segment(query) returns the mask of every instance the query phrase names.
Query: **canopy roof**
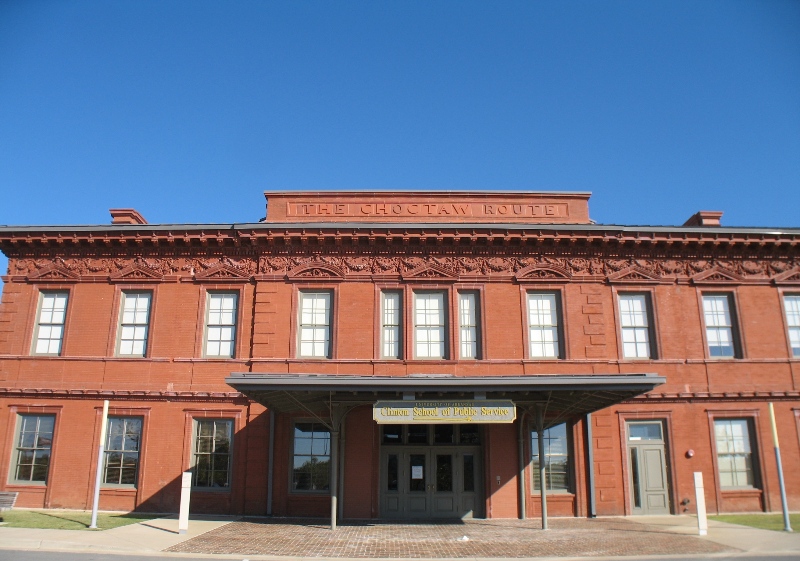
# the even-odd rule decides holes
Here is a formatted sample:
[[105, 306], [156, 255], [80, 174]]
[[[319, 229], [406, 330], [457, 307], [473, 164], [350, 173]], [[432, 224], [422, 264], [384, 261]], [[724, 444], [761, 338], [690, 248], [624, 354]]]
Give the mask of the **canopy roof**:
[[401, 377], [310, 374], [233, 373], [225, 380], [229, 385], [254, 400], [278, 412], [308, 412], [317, 415], [332, 415], [336, 408], [373, 403], [378, 400], [402, 399], [404, 395], [413, 394], [416, 399], [433, 399], [437, 400], [473, 398], [476, 394], [487, 399], [510, 399], [521, 407], [541, 406], [546, 409], [546, 426], [553, 426], [569, 419], [590, 413], [650, 391], [666, 381], [664, 377], [653, 374], [499, 376], [489, 377], [464, 377], [444, 375], [413, 375]]

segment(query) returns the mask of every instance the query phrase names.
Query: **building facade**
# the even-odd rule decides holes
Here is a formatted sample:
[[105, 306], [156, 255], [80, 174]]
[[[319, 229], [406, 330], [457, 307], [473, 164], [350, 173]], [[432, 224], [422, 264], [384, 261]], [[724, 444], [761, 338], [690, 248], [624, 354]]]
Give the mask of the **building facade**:
[[[719, 213], [701, 212], [677, 227], [598, 225], [589, 220], [588, 193], [373, 192], [267, 193], [267, 219], [250, 224], [150, 225], [133, 209], [114, 209], [110, 226], [0, 226], [0, 249], [10, 258], [0, 306], [0, 490], [18, 492], [17, 506], [90, 509], [96, 471], [102, 469], [100, 509], [177, 512], [182, 472], [193, 472], [192, 511], [225, 514], [401, 519], [540, 516], [543, 481], [548, 513], [563, 516], [622, 515], [694, 512], [693, 472], [703, 472], [708, 509], [713, 512], [778, 511], [781, 507], [768, 404], [773, 404], [791, 510], [800, 508], [800, 229], [724, 228]], [[110, 402], [102, 465], [97, 462], [104, 399]]]

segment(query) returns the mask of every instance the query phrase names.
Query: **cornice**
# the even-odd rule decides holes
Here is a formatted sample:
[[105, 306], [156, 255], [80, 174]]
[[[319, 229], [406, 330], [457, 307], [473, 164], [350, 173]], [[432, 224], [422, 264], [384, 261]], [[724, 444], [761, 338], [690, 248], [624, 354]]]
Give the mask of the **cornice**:
[[800, 285], [800, 255], [749, 257], [687, 255], [681, 258], [650, 256], [637, 252], [632, 254], [561, 252], [544, 253], [505, 251], [462, 251], [454, 253], [435, 248], [430, 251], [404, 251], [319, 252], [284, 249], [265, 250], [248, 255], [226, 255], [224, 251], [206, 256], [159, 253], [154, 255], [112, 256], [94, 255], [88, 252], [49, 256], [36, 252], [30, 257], [23, 255], [10, 258], [6, 282], [16, 282], [68, 284], [77, 282], [116, 283], [184, 282], [236, 283], [266, 281], [311, 282], [381, 281], [557, 283], [562, 282], [603, 282], [611, 284], [645, 285], [655, 283], [706, 286], [723, 286], [753, 284]]
[[800, 391], [742, 391], [740, 392], [696, 392], [662, 393], [653, 392], [640, 395], [628, 400], [623, 403], [662, 402], [740, 402], [745, 399], [751, 401], [771, 401], [775, 400], [786, 401], [795, 401], [800, 399]]
[[243, 406], [249, 402], [248, 398], [239, 392], [171, 391], [123, 390], [58, 389], [38, 388], [0, 388], [0, 396], [11, 398], [15, 397], [38, 398], [77, 399], [143, 401], [209, 401], [230, 403], [239, 401]]

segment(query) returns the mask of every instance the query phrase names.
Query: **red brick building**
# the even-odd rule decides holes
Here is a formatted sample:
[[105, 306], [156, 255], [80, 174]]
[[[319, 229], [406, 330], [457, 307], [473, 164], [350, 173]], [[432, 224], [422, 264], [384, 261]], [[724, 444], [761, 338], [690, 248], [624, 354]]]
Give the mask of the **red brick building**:
[[791, 510], [800, 508], [800, 229], [722, 228], [719, 213], [699, 212], [681, 227], [598, 225], [589, 220], [588, 193], [334, 192], [325, 193], [269, 193], [266, 220], [254, 223], [149, 225], [135, 210], [113, 210], [110, 226], [0, 226], [0, 249], [10, 258], [0, 308], [0, 490], [18, 492], [18, 506], [90, 509], [97, 463], [103, 400], [110, 400], [100, 509], [176, 512], [182, 471], [193, 470], [192, 509], [199, 512], [320, 516], [335, 508], [344, 518], [518, 517], [540, 515], [542, 465], [549, 513], [566, 516], [694, 512], [693, 472], [703, 472], [709, 511], [779, 511], [780, 498], [767, 403], [774, 403]]

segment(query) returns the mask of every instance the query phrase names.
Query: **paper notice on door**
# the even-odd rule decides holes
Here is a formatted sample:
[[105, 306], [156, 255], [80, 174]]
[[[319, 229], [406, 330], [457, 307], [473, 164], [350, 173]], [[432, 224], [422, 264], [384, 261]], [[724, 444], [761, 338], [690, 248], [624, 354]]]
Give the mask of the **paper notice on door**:
[[411, 476], [412, 480], [422, 480], [423, 478], [423, 466], [411, 466], [412, 471]]

